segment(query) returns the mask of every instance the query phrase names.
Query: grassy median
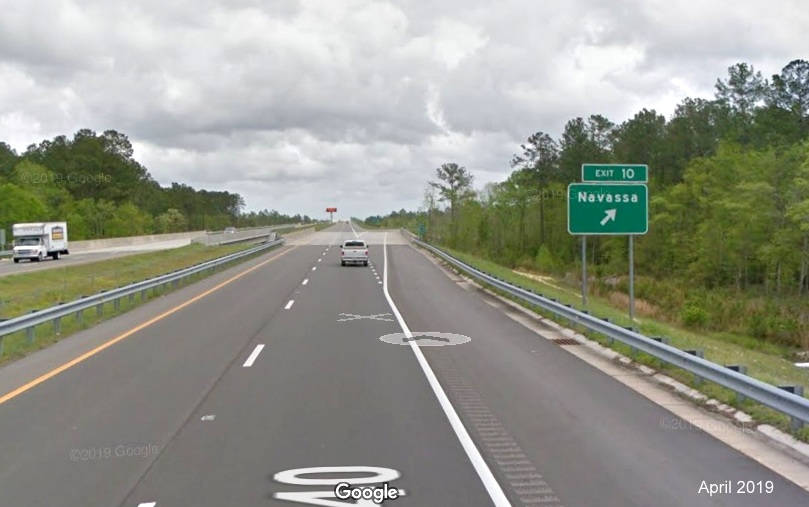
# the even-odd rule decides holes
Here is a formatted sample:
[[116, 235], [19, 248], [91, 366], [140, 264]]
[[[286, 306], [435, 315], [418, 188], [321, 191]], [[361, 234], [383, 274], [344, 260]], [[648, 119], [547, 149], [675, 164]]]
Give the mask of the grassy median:
[[[5, 276], [0, 279], [0, 319], [8, 319], [63, 303], [165, 274], [251, 248], [256, 245], [236, 245], [208, 246], [193, 244], [182, 248], [127, 256], [103, 261]], [[51, 323], [37, 326], [33, 340], [24, 332], [2, 337], [2, 351], [0, 355], [0, 365], [4, 364], [46, 347], [71, 334], [139, 306], [142, 302], [169, 292], [175, 288], [166, 286], [133, 296], [121, 299], [117, 308], [111, 302], [105, 305], [102, 316], [98, 317], [96, 308], [84, 311], [80, 316], [62, 318], [58, 332]], [[177, 287], [193, 283], [247, 259], [243, 258], [212, 270], [186, 278]]]
[[[809, 370], [796, 367], [790, 359], [793, 351], [749, 337], [725, 333], [698, 333], [686, 330], [668, 323], [656, 321], [644, 315], [636, 308], [634, 325], [628, 317], [628, 302], [588, 295], [587, 311], [596, 317], [609, 319], [614, 324], [626, 327], [636, 327], [644, 336], [666, 337], [671, 345], [683, 350], [692, 349], [702, 350], [706, 359], [721, 365], [745, 365], [749, 376], [774, 385], [798, 385], [809, 386]], [[516, 301], [535, 312], [584, 334], [593, 340], [666, 374], [714, 399], [743, 410], [759, 422], [773, 425], [784, 431], [790, 432], [789, 418], [777, 412], [750, 401], [738, 402], [735, 393], [720, 386], [707, 382], [698, 383], [692, 374], [671, 366], [643, 353], [632, 354], [630, 347], [618, 342], [609, 343], [605, 337], [571, 325], [565, 320], [530, 304]], [[580, 310], [584, 310], [580, 291], [567, 286], [561, 281], [528, 273], [522, 274], [492, 262], [461, 252], [442, 247], [444, 251], [477, 269], [507, 282]], [[794, 435], [802, 441], [809, 442], [809, 427], [805, 427]], [[500, 295], [515, 299], [505, 293]]]

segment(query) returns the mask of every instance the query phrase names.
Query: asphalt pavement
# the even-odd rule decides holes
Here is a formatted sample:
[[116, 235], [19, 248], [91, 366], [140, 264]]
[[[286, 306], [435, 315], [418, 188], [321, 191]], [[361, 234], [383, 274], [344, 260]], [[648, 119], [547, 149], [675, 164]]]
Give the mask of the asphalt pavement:
[[[87, 330], [0, 370], [0, 504], [15, 507], [38, 506], [203, 507], [277, 505], [353, 505], [334, 498], [338, 481], [379, 495], [387, 485], [389, 506], [514, 506], [807, 506], [809, 493], [700, 430], [665, 427], [672, 414], [505, 315], [459, 279], [449, 276], [395, 232], [366, 231], [341, 225], [290, 241], [288, 245]], [[372, 266], [340, 266], [339, 242], [357, 236], [369, 242]], [[722, 493], [700, 492], [701, 486], [730, 489]]]
[[191, 239], [182, 239], [178, 240], [164, 241], [144, 244], [121, 246], [81, 251], [74, 251], [67, 255], [60, 256], [58, 260], [47, 258], [42, 261], [34, 262], [27, 260], [22, 260], [18, 263], [14, 263], [10, 257], [0, 259], [0, 277], [20, 273], [84, 264], [152, 251], [167, 250], [186, 246], [191, 243]]

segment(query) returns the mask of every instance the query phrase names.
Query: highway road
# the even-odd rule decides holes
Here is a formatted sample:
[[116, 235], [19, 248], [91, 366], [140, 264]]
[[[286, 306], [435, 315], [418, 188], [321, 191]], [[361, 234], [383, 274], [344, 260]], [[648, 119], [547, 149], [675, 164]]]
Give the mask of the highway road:
[[[731, 436], [748, 447], [741, 453], [713, 435], [677, 422], [674, 404], [665, 408], [589, 363], [514, 319], [497, 301], [444, 270], [395, 232], [363, 231], [342, 224], [295, 240], [268, 254], [159, 299], [0, 369], [0, 504], [11, 507], [48, 506], [192, 507], [325, 506], [353, 505], [335, 499], [335, 483], [343, 481], [378, 495], [388, 485], [388, 506], [696, 507], [707, 506], [808, 506], [809, 493], [748, 456], [758, 444], [744, 435]], [[369, 241], [372, 267], [340, 267], [338, 243], [357, 236]]]
[[178, 248], [189, 245], [192, 241], [189, 239], [181, 239], [177, 240], [163, 241], [146, 244], [121, 246], [73, 252], [56, 260], [48, 258], [40, 262], [34, 262], [23, 260], [16, 264], [9, 258], [0, 259], [0, 277], [12, 274], [28, 272], [38, 270], [49, 269], [100, 261], [140, 253]]

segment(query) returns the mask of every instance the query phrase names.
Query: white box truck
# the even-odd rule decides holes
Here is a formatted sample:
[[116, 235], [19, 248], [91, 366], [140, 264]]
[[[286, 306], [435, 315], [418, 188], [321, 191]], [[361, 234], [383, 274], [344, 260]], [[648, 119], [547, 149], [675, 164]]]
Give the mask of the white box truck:
[[32, 261], [42, 261], [46, 256], [58, 260], [61, 254], [69, 255], [68, 246], [68, 234], [66, 222], [47, 222], [43, 223], [34, 223], [14, 224], [12, 228], [13, 242], [13, 259], [16, 264], [22, 259], [28, 259]]

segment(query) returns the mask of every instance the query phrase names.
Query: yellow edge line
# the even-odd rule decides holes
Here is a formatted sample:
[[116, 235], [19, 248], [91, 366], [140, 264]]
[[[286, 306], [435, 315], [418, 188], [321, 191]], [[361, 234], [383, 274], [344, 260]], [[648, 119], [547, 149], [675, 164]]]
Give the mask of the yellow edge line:
[[184, 308], [227, 285], [253, 271], [269, 263], [295, 249], [297, 245], [290, 248], [231, 278], [179, 305], [117, 336], [97, 347], [39, 377], [12, 391], [0, 398], [0, 404], [4, 403], [31, 389], [37, 385], [51, 378], [130, 336], [147, 327]]

